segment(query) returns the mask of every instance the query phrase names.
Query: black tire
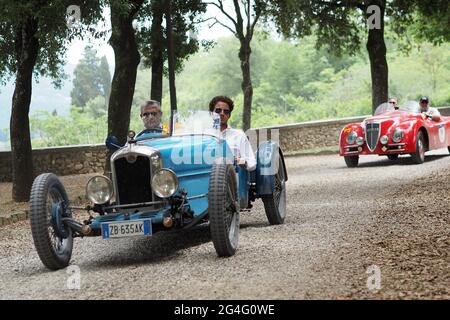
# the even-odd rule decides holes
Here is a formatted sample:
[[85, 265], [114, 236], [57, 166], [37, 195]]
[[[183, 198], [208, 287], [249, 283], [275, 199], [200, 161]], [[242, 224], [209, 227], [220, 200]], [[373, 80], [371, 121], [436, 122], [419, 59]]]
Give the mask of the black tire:
[[422, 131], [419, 131], [417, 136], [416, 143], [416, 150], [415, 152], [411, 154], [413, 163], [418, 164], [422, 164], [425, 160], [425, 139]]
[[[33, 239], [38, 254], [41, 260], [46, 267], [52, 270], [57, 270], [67, 267], [71, 258], [73, 246], [73, 237], [70, 228], [64, 228], [68, 236], [64, 239], [57, 235], [51, 221], [52, 215], [51, 209], [53, 205], [62, 202], [67, 206], [69, 203], [67, 194], [62, 184], [56, 175], [50, 173], [46, 173], [38, 176], [33, 182], [30, 199], [30, 221]], [[66, 217], [71, 217], [70, 211]]]
[[240, 221], [237, 185], [236, 176], [236, 172], [232, 164], [228, 164], [224, 161], [213, 163], [210, 181], [208, 198], [209, 204], [209, 215], [211, 236], [216, 251], [219, 257], [227, 257], [235, 255], [239, 238], [239, 225]]
[[394, 161], [398, 160], [399, 156], [398, 154], [389, 154], [391, 155], [387, 155], [388, 159], [392, 161]]
[[268, 220], [271, 225], [276, 225], [283, 224], [285, 219], [286, 213], [286, 181], [285, 170], [283, 162], [281, 156], [279, 156], [279, 163], [277, 172], [274, 176], [275, 180], [275, 186], [273, 194], [269, 195], [263, 195], [262, 198], [264, 205], [265, 210]]
[[449, 154], [450, 152], [450, 145], [448, 148]]
[[358, 166], [359, 160], [359, 156], [344, 156], [344, 159], [346, 164], [348, 168], [353, 168]]

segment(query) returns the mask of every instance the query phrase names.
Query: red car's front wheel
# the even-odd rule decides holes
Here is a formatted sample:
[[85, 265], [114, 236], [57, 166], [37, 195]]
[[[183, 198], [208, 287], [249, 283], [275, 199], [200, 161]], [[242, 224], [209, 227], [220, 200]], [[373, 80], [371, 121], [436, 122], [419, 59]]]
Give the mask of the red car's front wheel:
[[345, 162], [347, 166], [347, 167], [352, 168], [357, 167], [359, 162], [359, 156], [344, 156]]
[[411, 154], [413, 162], [417, 164], [422, 164], [425, 160], [425, 150], [426, 152], [425, 144], [426, 146], [425, 141], [424, 135], [422, 131], [419, 131], [416, 141], [416, 150], [415, 152]]

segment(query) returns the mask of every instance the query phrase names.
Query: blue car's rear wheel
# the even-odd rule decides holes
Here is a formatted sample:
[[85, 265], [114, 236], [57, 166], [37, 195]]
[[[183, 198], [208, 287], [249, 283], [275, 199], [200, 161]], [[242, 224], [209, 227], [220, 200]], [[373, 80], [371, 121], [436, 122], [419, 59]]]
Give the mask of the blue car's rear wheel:
[[284, 223], [285, 218], [286, 214], [286, 178], [284, 164], [280, 155], [278, 162], [279, 163], [277, 171], [274, 177], [274, 189], [272, 194], [261, 196], [264, 204], [265, 210], [268, 220], [271, 225], [275, 225]]
[[73, 245], [73, 238], [71, 229], [64, 226], [61, 219], [72, 215], [65, 209], [69, 202], [66, 192], [62, 184], [56, 175], [49, 173], [39, 175], [34, 181], [31, 192], [30, 201], [30, 219], [32, 234], [36, 250], [41, 260], [46, 267], [52, 270], [56, 270], [64, 268], [69, 264], [71, 258]]
[[236, 175], [233, 165], [227, 164], [224, 160], [213, 164], [210, 181], [208, 197], [209, 201], [209, 214], [211, 237], [218, 256], [222, 257], [226, 257], [234, 255], [237, 248], [239, 237], [239, 222], [240, 222]]

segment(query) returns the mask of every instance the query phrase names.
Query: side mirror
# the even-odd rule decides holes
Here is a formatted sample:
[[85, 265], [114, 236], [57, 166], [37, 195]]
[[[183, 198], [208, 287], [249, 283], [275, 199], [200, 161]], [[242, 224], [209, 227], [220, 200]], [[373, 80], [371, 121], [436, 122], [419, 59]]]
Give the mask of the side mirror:
[[120, 143], [117, 138], [118, 137], [113, 136], [109, 136], [105, 141], [106, 146], [108, 149], [109, 150], [113, 152], [121, 148]]

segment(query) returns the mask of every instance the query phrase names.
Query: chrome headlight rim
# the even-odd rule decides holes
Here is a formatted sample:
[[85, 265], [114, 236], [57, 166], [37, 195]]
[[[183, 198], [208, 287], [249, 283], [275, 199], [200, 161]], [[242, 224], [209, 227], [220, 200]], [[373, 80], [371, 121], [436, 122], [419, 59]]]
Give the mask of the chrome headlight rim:
[[[91, 177], [88, 181], [86, 185], [86, 196], [88, 200], [97, 205], [100, 205], [108, 203], [112, 198], [114, 194], [114, 188], [113, 183], [111, 179], [105, 176], [101, 175], [98, 175]], [[109, 189], [108, 193], [107, 198], [101, 200], [101, 201], [94, 197], [93, 193], [91, 192], [89, 187], [93, 180], [99, 178], [105, 180]]]
[[[178, 178], [173, 170], [167, 168], [163, 168], [158, 170], [153, 174], [153, 176], [151, 180], [151, 186], [153, 191], [159, 198], [163, 198], [164, 199], [172, 197], [177, 191], [179, 187], [179, 183]], [[158, 175], [164, 172], [165, 172], [170, 175], [169, 176], [173, 178], [173, 186], [170, 190], [170, 192], [166, 193], [161, 192], [160, 187], [161, 186], [157, 185], [155, 179], [157, 179]]]
[[402, 141], [404, 137], [404, 133], [402, 129], [398, 128], [396, 128], [393, 133], [392, 136], [392, 138], [393, 142], [398, 143]]
[[389, 137], [386, 135], [382, 135], [384, 136], [380, 137], [380, 143], [383, 145], [387, 145], [389, 141]]
[[356, 142], [357, 145], [359, 146], [363, 146], [365, 142], [365, 139], [361, 136], [359, 137], [357, 137]]
[[357, 133], [355, 131], [351, 131], [350, 134], [349, 132], [346, 138], [346, 141], [348, 145], [352, 145], [355, 144], [356, 141], [358, 137]]

